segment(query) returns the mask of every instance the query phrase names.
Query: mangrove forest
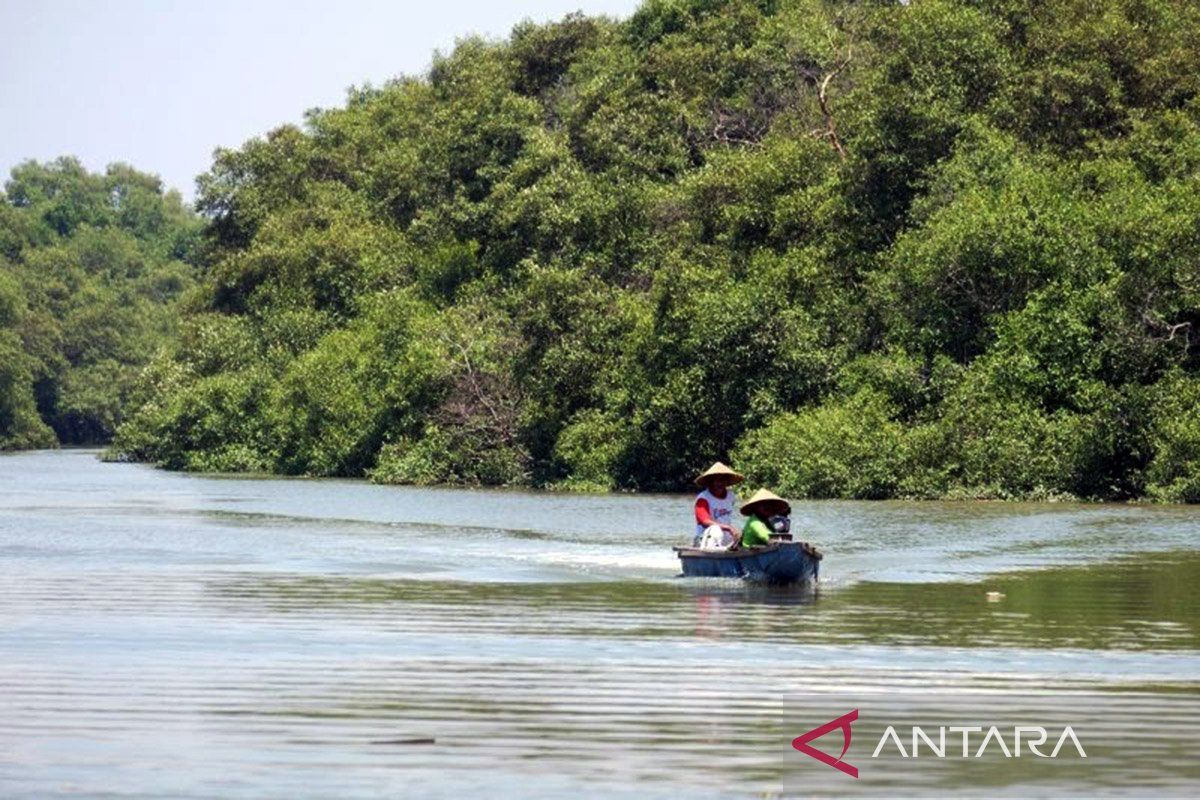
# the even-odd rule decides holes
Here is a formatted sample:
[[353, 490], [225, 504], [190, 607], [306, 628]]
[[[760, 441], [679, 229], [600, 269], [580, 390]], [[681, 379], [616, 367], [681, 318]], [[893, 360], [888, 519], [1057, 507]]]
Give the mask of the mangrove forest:
[[16, 167], [0, 195], [0, 448], [106, 443], [108, 456], [183, 470], [367, 477], [385, 483], [529, 486], [573, 490], [677, 490], [717, 458], [786, 496], [824, 498], [996, 498], [1200, 501], [1200, 5], [1188, 0], [916, 0], [908, 3], [801, 0], [649, 0], [625, 20], [575, 15], [548, 24], [520, 23], [505, 40], [464, 38], [420, 75], [351, 88], [342, 107], [316, 110], [236, 149], [218, 149], [190, 207], [153, 177], [121, 164], [94, 175], [70, 158]]

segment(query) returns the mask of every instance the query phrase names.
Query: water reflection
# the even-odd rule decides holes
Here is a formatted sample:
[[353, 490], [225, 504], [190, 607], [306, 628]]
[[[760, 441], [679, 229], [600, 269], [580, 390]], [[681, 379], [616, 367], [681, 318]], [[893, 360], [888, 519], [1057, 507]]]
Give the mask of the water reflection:
[[[811, 605], [816, 601], [819, 591], [814, 585], [787, 587], [740, 585], [702, 585], [708, 582], [701, 578], [699, 586], [690, 586], [687, 591], [695, 605], [693, 613], [695, 622], [692, 634], [698, 638], [715, 639], [750, 636], [763, 637], [771, 632], [765, 615], [748, 613], [753, 607], [794, 607]], [[748, 615], [751, 624], [734, 624]]]
[[900, 645], [904, 646], [1066, 648], [1146, 650], [1195, 650], [1200, 644], [1200, 553], [1183, 552], [1126, 558], [1108, 565], [1008, 573], [977, 584], [957, 582], [924, 584], [863, 582], [837, 587], [767, 587], [713, 579], [680, 579], [551, 583], [513, 583], [274, 575], [217, 576], [205, 583], [225, 614], [268, 613], [285, 615], [323, 610], [343, 620], [372, 626], [384, 612], [387, 626], [414, 632], [452, 630], [529, 637], [591, 637], [676, 639], [690, 635], [783, 643]]

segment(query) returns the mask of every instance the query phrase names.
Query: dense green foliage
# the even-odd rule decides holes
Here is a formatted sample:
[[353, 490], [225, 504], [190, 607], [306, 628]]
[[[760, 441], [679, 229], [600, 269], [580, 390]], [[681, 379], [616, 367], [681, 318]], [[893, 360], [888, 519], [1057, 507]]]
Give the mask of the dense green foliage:
[[194, 281], [194, 252], [200, 243], [201, 221], [183, 206], [177, 193], [164, 194], [159, 179], [113, 164], [104, 175], [90, 174], [71, 158], [48, 164], [26, 163], [14, 169], [0, 196], [0, 449], [107, 442], [117, 427], [141, 371], [157, 351], [173, 338], [175, 301]]
[[176, 350], [151, 364], [116, 450], [176, 468], [373, 476], [377, 481], [555, 485], [577, 488], [676, 488], [714, 458], [731, 458], [755, 480], [788, 494], [822, 497], [1085, 497], [1200, 501], [1200, 47], [1200, 6], [1186, 0], [919, 0], [910, 4], [763, 0], [651, 0], [625, 22], [572, 16], [551, 25], [520, 24], [506, 42], [464, 40], [420, 78], [352, 91], [345, 108], [312, 112], [302, 130], [289, 126], [219, 156], [200, 182], [207, 275]]

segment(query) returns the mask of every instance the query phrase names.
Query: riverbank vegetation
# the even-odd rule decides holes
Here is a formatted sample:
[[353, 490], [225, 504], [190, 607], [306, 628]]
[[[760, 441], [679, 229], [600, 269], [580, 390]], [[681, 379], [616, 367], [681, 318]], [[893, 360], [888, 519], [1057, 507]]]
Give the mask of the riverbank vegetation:
[[650, 0], [626, 21], [572, 16], [551, 25], [520, 24], [506, 41], [462, 40], [423, 76], [350, 91], [347, 102], [219, 155], [199, 183], [203, 276], [171, 347], [148, 366], [113, 445], [115, 454], [181, 469], [371, 476], [385, 482], [533, 485], [583, 489], [677, 489], [713, 458], [729, 458], [754, 481], [793, 497], [1069, 497], [1200, 502], [1200, 48], [1200, 6], [1183, 0], [927, 0], [910, 4], [756, 0]]
[[141, 371], [159, 349], [174, 339], [173, 303], [195, 281], [193, 258], [202, 223], [174, 192], [164, 192], [159, 180], [124, 165], [111, 165], [104, 175], [88, 173], [75, 159], [64, 158], [49, 164], [29, 162], [15, 168], [0, 195], [0, 450], [108, 442], [119, 424]]

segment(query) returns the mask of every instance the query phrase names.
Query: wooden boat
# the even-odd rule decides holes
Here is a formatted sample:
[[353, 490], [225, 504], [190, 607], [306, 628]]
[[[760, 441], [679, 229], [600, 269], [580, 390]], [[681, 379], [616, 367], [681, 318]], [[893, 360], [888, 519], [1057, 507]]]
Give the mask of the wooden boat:
[[765, 546], [732, 550], [707, 550], [691, 547], [675, 547], [685, 577], [740, 577], [751, 581], [776, 585], [803, 582], [817, 582], [819, 574], [819, 563], [824, 556], [808, 543], [773, 537], [772, 541]]

